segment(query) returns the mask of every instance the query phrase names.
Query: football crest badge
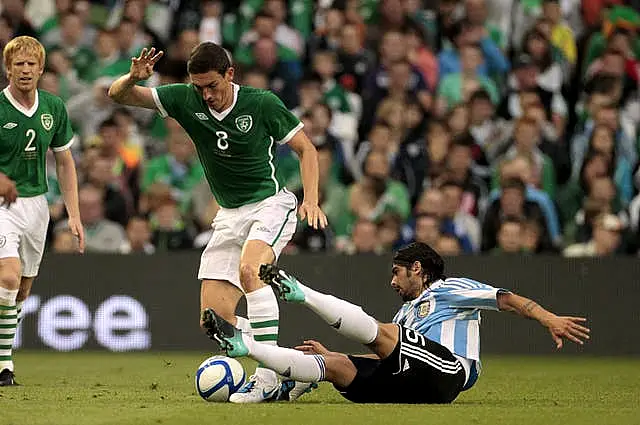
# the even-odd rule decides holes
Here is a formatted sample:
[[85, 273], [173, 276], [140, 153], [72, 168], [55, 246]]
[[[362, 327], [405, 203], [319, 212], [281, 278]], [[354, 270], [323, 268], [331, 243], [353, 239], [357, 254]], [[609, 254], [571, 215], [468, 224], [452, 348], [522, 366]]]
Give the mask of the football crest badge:
[[244, 133], [248, 133], [252, 127], [253, 121], [251, 116], [249, 115], [240, 115], [242, 116], [238, 116], [235, 120], [235, 123], [238, 130]]
[[53, 118], [51, 114], [46, 113], [41, 115], [41, 123], [44, 129], [48, 131], [52, 130], [53, 124]]
[[427, 300], [418, 305], [417, 308], [417, 314], [418, 318], [423, 318], [427, 316], [429, 314], [430, 310], [430, 302], [431, 301]]

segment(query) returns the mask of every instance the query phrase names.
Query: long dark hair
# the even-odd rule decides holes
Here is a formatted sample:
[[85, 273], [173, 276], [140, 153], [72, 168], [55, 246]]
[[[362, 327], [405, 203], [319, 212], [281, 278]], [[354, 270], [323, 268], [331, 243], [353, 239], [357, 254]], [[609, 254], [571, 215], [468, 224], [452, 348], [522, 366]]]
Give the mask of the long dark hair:
[[[546, 38], [544, 34], [535, 28], [534, 28], [527, 32], [524, 38], [523, 47], [523, 53], [529, 54], [533, 58], [540, 69], [541, 73], [545, 71], [553, 64], [552, 45], [550, 41]], [[546, 52], [543, 57], [544, 58], [539, 59], [535, 58], [530, 49], [528, 44], [530, 40], [535, 39], [535, 38], [539, 39], [545, 43], [546, 47]]]

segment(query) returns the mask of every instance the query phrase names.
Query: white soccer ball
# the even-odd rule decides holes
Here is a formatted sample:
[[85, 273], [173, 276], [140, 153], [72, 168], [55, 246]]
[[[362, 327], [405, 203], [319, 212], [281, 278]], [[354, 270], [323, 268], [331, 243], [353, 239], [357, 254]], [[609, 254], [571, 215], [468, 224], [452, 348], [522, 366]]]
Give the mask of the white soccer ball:
[[239, 390], [245, 381], [245, 371], [242, 365], [235, 359], [223, 356], [213, 356], [201, 363], [197, 370], [195, 377], [195, 384], [198, 394], [205, 400], [211, 402], [226, 402], [232, 394]]

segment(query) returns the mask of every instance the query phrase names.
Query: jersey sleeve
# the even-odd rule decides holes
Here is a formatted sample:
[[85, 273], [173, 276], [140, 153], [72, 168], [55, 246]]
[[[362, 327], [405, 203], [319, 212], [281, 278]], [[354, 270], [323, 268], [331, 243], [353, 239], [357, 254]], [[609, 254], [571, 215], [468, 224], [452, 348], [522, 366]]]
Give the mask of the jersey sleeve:
[[58, 120], [55, 133], [53, 136], [50, 147], [55, 152], [61, 152], [70, 148], [75, 140], [74, 134], [66, 108], [62, 100], [58, 98]]
[[458, 308], [468, 308], [498, 311], [497, 296], [501, 292], [505, 293], [510, 292], [504, 289], [498, 288], [469, 279], [447, 279], [445, 285], [440, 288], [439, 298], [450, 306]]
[[187, 90], [189, 90], [189, 86], [185, 84], [171, 84], [167, 85], [163, 85], [155, 88], [151, 88], [152, 96], [158, 111], [163, 118], [170, 117], [168, 116], [174, 117], [180, 105], [184, 106], [184, 101], [187, 95]]
[[289, 111], [278, 97], [274, 94], [270, 92], [263, 97], [262, 104], [262, 111], [265, 121], [265, 126], [268, 133], [279, 144], [284, 144], [289, 142], [297, 132], [303, 128], [303, 124], [293, 113]]

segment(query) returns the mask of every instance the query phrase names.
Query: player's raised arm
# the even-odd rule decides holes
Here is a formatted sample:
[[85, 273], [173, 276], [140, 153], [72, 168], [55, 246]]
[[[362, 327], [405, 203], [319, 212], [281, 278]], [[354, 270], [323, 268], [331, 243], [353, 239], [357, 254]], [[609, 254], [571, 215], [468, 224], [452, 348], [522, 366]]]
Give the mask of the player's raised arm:
[[589, 338], [590, 329], [580, 324], [586, 322], [586, 318], [563, 316], [558, 316], [542, 307], [534, 301], [510, 292], [499, 292], [497, 296], [497, 303], [500, 310], [513, 312], [523, 317], [535, 319], [548, 329], [558, 349], [563, 347], [563, 337], [581, 345]]
[[109, 90], [108, 94], [115, 102], [126, 105], [141, 107], [149, 109], [156, 109], [156, 104], [154, 101], [151, 89], [135, 85], [139, 82], [148, 79], [153, 73], [153, 68], [155, 64], [163, 55], [162, 51], [156, 52], [154, 47], [148, 50], [145, 47], [137, 58], [133, 57], [129, 73], [121, 77], [112, 84]]

